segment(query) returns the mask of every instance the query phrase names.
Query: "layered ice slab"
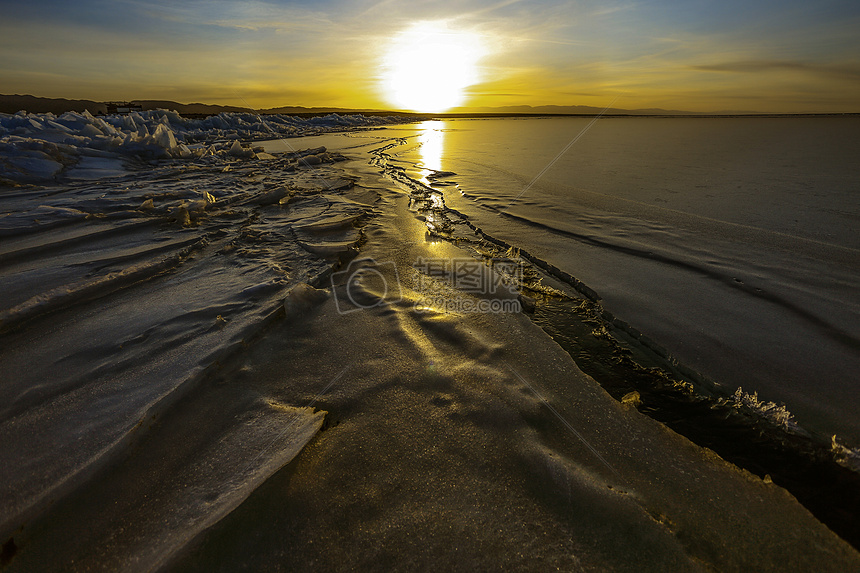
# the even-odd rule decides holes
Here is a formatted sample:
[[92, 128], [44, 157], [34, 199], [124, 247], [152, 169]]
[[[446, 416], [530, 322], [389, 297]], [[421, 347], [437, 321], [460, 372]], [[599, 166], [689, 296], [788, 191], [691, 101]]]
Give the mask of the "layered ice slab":
[[[0, 427], [0, 534], [10, 556], [37, 517], [62, 506], [61, 501], [129, 454], [144, 436], [174, 419], [179, 406], [211, 374], [243, 350], [268, 324], [284, 315], [284, 302], [297, 285], [320, 284], [339, 260], [353, 257], [360, 238], [360, 224], [374, 207], [366, 192], [332, 165], [343, 157], [320, 148], [256, 159], [236, 141], [226, 153], [186, 159], [169, 159], [120, 176], [0, 187]], [[264, 394], [246, 393], [220, 404], [197, 400], [191, 409], [208, 408], [208, 415], [165, 439], [190, 444], [167, 475], [136, 474], [124, 489], [138, 489], [145, 501], [135, 498], [119, 510], [113, 544], [121, 558], [110, 567], [146, 569], [241, 502], [254, 488], [291, 460], [319, 429], [324, 415], [305, 404], [286, 403]]]
[[251, 493], [296, 456], [321, 428], [325, 413], [312, 408], [292, 407], [251, 394], [223, 396], [223, 391], [218, 398], [231, 398], [227, 404], [197, 399], [183, 401], [189, 412], [177, 413], [151, 433], [149, 440], [161, 440], [163, 447], [155, 457], [143, 447], [106, 481], [99, 479], [97, 496], [88, 498], [89, 510], [77, 507], [69, 501], [55, 505], [49, 519], [29, 527], [24, 538], [39, 540], [52, 523], [62, 523], [63, 527], [54, 543], [69, 543], [78, 550], [53, 551], [41, 549], [37, 559], [42, 570], [73, 570], [79, 567], [102, 570], [145, 571], [155, 570], [169, 561], [178, 550], [239, 506]]

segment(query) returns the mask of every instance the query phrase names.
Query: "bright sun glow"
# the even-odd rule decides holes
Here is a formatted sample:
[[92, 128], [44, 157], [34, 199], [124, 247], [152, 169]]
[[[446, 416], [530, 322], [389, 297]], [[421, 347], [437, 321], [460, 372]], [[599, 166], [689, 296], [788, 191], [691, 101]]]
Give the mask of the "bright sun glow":
[[485, 51], [479, 36], [470, 32], [450, 30], [444, 22], [421, 22], [399, 33], [393, 40], [384, 63], [384, 85], [389, 99], [400, 108], [422, 112], [441, 112], [461, 104], [464, 99], [464, 89], [478, 82], [478, 63]]

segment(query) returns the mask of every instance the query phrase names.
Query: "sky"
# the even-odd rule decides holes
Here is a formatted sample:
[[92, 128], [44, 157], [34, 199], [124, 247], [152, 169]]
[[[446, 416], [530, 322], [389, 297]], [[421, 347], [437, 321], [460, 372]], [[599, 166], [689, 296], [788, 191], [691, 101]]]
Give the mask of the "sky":
[[[320, 0], [308, 2], [277, 0], [192, 0], [180, 2], [156, 0], [0, 0], [0, 93], [98, 100], [157, 99], [265, 108], [290, 105], [385, 109], [462, 106], [579, 105], [632, 109], [651, 108], [698, 111], [823, 112], [860, 112], [860, 0], [685, 0], [578, 1]], [[417, 91], [432, 96], [419, 101]]]

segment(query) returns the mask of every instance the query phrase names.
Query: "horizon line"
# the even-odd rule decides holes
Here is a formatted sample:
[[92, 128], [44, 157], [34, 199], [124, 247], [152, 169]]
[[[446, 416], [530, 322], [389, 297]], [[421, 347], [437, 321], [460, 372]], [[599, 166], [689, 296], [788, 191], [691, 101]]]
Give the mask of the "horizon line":
[[[181, 108], [197, 107], [218, 109], [215, 114], [223, 112], [252, 112], [267, 115], [282, 113], [277, 110], [295, 110], [299, 114], [311, 114], [349, 112], [355, 114], [386, 114], [428, 117], [519, 117], [552, 116], [591, 117], [599, 114], [609, 117], [720, 117], [761, 116], [774, 117], [805, 116], [847, 116], [860, 115], [860, 111], [829, 111], [769, 112], [765, 111], [731, 110], [707, 111], [671, 110], [655, 107], [627, 109], [623, 108], [610, 108], [606, 110], [593, 106], [577, 104], [562, 105], [556, 104], [526, 104], [499, 106], [457, 106], [445, 111], [427, 112], [399, 109], [329, 106], [281, 105], [265, 108], [252, 108], [247, 106], [214, 104], [200, 102], [184, 103], [166, 99], [130, 99], [121, 102], [142, 104], [153, 103], [175, 104]], [[0, 94], [0, 105], [7, 98], [31, 98], [44, 105], [57, 104], [64, 102], [73, 103], [105, 105], [109, 103], [119, 103], [121, 100], [106, 100], [102, 101], [90, 99], [45, 97], [28, 94]], [[213, 113], [212, 109], [196, 111], [172, 109], [181, 115], [197, 115]], [[15, 113], [22, 110], [31, 113], [47, 113], [19, 108], [15, 111], [2, 113]], [[154, 109], [168, 109], [159, 107]]]

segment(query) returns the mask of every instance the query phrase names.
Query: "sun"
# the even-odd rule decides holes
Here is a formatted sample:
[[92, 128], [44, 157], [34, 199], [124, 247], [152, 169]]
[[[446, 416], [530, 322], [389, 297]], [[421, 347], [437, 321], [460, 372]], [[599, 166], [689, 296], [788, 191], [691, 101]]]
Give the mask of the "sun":
[[464, 89], [479, 82], [478, 62], [486, 54], [480, 36], [471, 32], [451, 30], [445, 22], [420, 22], [397, 34], [392, 41], [383, 63], [383, 86], [386, 91], [386, 98], [402, 109], [423, 112], [441, 112], [462, 104], [465, 96]]

